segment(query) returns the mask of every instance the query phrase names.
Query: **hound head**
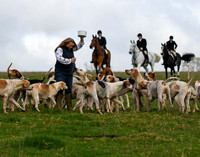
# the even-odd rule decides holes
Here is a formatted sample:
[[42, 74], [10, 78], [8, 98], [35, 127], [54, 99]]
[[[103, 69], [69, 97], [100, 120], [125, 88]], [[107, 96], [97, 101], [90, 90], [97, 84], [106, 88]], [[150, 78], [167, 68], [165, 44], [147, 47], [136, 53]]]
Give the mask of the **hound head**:
[[198, 81], [194, 81], [193, 84], [197, 84], [196, 83], [200, 84], [200, 81], [196, 80]]
[[105, 79], [106, 82], [113, 82], [111, 83], [116, 82], [116, 78], [115, 80], [114, 76], [110, 75], [107, 75]]
[[149, 73], [144, 73], [144, 77], [148, 80], [153, 81], [155, 80], [155, 73], [151, 72], [147, 72]]
[[50, 72], [48, 76], [48, 78], [50, 78], [54, 76], [55, 76], [55, 72]]
[[76, 68], [76, 71], [75, 71], [78, 76], [87, 76], [87, 74], [81, 69]]
[[61, 90], [67, 89], [66, 83], [61, 81], [62, 82], [59, 82]]
[[102, 72], [104, 75], [113, 75], [113, 74], [112, 70], [108, 67], [105, 67]]
[[123, 83], [123, 87], [126, 88], [131, 89], [132, 91], [133, 87], [133, 83], [132, 85], [128, 80], [124, 80]]
[[135, 77], [139, 76], [139, 71], [136, 69], [128, 69], [130, 70], [125, 70], [126, 74], [130, 75], [132, 78], [137, 78]]
[[105, 76], [103, 76], [105, 75], [101, 72], [97, 74], [97, 80], [103, 80]]
[[9, 75], [15, 78], [16, 78], [20, 79], [22, 76], [22, 75], [18, 70], [14, 69], [10, 70], [9, 71]]

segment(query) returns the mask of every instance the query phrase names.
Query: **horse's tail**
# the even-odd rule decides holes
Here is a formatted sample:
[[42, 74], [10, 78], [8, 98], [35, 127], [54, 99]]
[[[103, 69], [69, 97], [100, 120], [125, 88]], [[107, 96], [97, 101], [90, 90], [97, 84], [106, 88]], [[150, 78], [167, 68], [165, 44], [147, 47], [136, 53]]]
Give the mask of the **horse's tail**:
[[108, 58], [108, 61], [106, 65], [106, 67], [109, 67], [110, 68], [111, 55], [110, 51], [107, 49], [108, 56], [107, 60]]
[[191, 53], [184, 53], [186, 54], [182, 55], [181, 60], [184, 60], [186, 62], [190, 62], [195, 56], [195, 54]]
[[158, 63], [159, 62], [161, 58], [160, 55], [159, 55], [156, 53], [154, 53], [155, 57], [155, 62]]

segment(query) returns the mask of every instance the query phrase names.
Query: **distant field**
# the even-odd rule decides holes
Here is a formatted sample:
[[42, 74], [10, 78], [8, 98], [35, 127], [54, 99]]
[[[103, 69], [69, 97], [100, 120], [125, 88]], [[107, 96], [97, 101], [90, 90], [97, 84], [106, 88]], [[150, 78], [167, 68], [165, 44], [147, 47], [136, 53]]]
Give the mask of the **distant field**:
[[[30, 105], [26, 112], [21, 112], [17, 110], [8, 114], [3, 114], [2, 101], [0, 101], [0, 152], [1, 156], [85, 156], [151, 156], [155, 157], [172, 156], [192, 156], [197, 157], [200, 153], [200, 113], [198, 112], [185, 115], [178, 111], [178, 107], [170, 108], [168, 104], [167, 109], [159, 112], [158, 113], [156, 106], [156, 101], [153, 103], [151, 112], [135, 112], [131, 94], [129, 94], [131, 104], [131, 108], [121, 112], [112, 114], [106, 113], [100, 115], [95, 111], [84, 110], [84, 114], [82, 115], [77, 111], [73, 112], [69, 112], [65, 110], [60, 110], [56, 108], [53, 110], [44, 108], [42, 103], [39, 107], [42, 112], [39, 113]], [[24, 76], [28, 78], [33, 78], [42, 79], [45, 73], [43, 72], [23, 72]], [[164, 79], [166, 75], [162, 72], [156, 72], [157, 79]], [[183, 81], [187, 80], [187, 72], [181, 72], [180, 77]], [[129, 77], [129, 76], [122, 72], [115, 72], [116, 76]], [[194, 80], [200, 80], [200, 74], [196, 72]], [[7, 78], [7, 73], [0, 73], [0, 78]]]

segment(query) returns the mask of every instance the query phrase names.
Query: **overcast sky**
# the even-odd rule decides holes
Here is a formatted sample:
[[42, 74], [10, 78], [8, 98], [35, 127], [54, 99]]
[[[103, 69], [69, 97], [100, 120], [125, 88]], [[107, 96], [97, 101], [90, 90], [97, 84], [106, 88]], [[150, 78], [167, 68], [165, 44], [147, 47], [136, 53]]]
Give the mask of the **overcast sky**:
[[[75, 53], [77, 60], [77, 67], [83, 69], [91, 66], [90, 60], [91, 60], [92, 51], [89, 47], [93, 34], [95, 35], [100, 28], [107, 40], [107, 47], [111, 52], [111, 66], [114, 71], [123, 71], [127, 68], [132, 68], [131, 61], [131, 55], [128, 53], [130, 45], [130, 40], [137, 40], [137, 34], [141, 32], [147, 40], [147, 47], [149, 51], [160, 54], [161, 48], [161, 43], [166, 42], [172, 34], [178, 45], [177, 51], [181, 54], [185, 52], [193, 52], [199, 58], [200, 44], [200, 37], [199, 33], [200, 27], [200, 0], [110, 0], [25, 0], [1, 0], [0, 11], [0, 71], [5, 71], [10, 63], [13, 62], [13, 67], [21, 71], [47, 71], [50, 67], [54, 67], [56, 61], [55, 58], [54, 50], [61, 41], [68, 37], [72, 37], [78, 43], [77, 30], [87, 30], [87, 35], [84, 47]], [[156, 64], [155, 70], [160, 71], [164, 70], [162, 60]]]

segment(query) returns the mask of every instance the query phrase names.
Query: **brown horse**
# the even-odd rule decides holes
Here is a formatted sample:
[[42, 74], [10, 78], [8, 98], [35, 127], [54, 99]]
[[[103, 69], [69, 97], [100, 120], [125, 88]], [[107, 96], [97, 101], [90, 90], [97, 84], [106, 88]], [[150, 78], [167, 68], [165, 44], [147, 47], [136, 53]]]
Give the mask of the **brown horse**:
[[107, 50], [107, 56], [108, 54], [107, 63], [105, 60], [106, 50], [103, 49], [99, 44], [99, 42], [97, 36], [93, 36], [93, 38], [90, 45], [90, 48], [94, 48], [93, 47], [95, 48], [93, 52], [92, 58], [96, 72], [97, 75], [99, 71], [100, 73], [101, 68], [104, 69], [103, 65], [106, 64], [106, 67], [110, 67], [110, 61], [111, 55], [109, 50]]

